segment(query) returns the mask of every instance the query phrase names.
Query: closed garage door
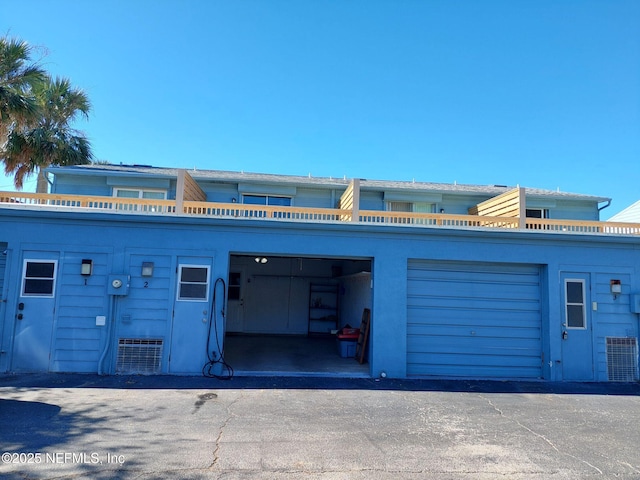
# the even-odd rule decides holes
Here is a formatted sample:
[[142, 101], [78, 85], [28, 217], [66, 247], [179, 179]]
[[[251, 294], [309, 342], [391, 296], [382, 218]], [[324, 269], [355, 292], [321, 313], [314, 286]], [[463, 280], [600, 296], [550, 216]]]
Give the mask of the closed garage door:
[[540, 378], [542, 373], [540, 270], [538, 266], [523, 265], [413, 261], [408, 262], [408, 287], [407, 374], [477, 378]]

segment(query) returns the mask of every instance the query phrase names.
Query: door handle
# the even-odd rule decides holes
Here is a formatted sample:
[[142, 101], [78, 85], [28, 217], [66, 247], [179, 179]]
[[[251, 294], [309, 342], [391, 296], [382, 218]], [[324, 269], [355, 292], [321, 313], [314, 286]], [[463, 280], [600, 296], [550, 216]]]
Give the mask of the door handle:
[[568, 333], [566, 330], [562, 332], [562, 338], [563, 340], [567, 340], [568, 338]]

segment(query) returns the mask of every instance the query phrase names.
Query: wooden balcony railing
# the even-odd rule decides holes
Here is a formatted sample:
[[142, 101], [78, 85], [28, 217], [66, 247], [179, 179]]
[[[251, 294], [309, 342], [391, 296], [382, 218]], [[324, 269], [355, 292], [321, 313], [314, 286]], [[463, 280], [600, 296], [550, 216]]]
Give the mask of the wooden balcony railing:
[[[480, 228], [519, 229], [521, 219], [517, 217], [400, 212], [319, 208], [273, 206], [197, 201], [183, 201], [182, 212], [177, 209], [175, 200], [128, 199], [124, 198], [74, 195], [43, 194], [16, 192], [0, 192], [0, 208], [48, 209], [53, 208], [106, 212], [117, 214], [176, 215], [218, 218], [253, 219], [311, 222], [354, 223], [384, 225], [396, 225], [455, 228]], [[561, 220], [526, 218], [525, 229], [530, 231], [616, 235], [640, 235], [640, 224], [634, 223]]]
[[340, 217], [351, 213], [350, 211], [337, 209], [297, 207], [255, 205], [245, 204], [184, 201], [183, 214], [229, 218], [274, 219], [303, 221], [316, 222], [327, 222], [340, 221]]
[[510, 217], [488, 217], [469, 215], [441, 214], [429, 213], [398, 212], [382, 211], [367, 211], [361, 210], [359, 213], [359, 221], [362, 223], [427, 226], [462, 227], [518, 228], [518, 219]]
[[150, 213], [150, 214], [175, 213], [175, 201], [169, 200], [136, 199], [126, 198], [72, 195], [27, 193], [21, 192], [0, 192], [0, 203], [36, 208], [41, 207], [60, 207], [93, 209], [102, 211], [121, 212]]

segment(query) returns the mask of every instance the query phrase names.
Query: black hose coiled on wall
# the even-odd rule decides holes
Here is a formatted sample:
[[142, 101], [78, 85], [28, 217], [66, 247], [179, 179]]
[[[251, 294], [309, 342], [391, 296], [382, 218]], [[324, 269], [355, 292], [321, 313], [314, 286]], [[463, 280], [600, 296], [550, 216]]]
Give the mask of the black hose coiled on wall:
[[[217, 305], [216, 298], [219, 282], [222, 286], [223, 301], [222, 316], [224, 326], [225, 314], [226, 284], [223, 278], [218, 278], [214, 283], [212, 307], [210, 314], [206, 348], [208, 361], [205, 364], [202, 369], [203, 376], [223, 380], [228, 380], [232, 378], [234, 373], [233, 369], [226, 361], [224, 357], [224, 351], [220, 344], [218, 333], [217, 316]], [[212, 324], [213, 326], [217, 350], [211, 350], [211, 344]], [[218, 374], [214, 373], [218, 365], [222, 365], [222, 373]]]

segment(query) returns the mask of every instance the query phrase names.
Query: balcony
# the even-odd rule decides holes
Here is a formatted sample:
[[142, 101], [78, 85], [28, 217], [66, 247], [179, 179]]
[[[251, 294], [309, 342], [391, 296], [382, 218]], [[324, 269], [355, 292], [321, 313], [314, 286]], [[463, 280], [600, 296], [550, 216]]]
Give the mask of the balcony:
[[528, 218], [504, 212], [500, 215], [478, 214], [463, 215], [359, 210], [355, 202], [345, 208], [346, 202], [341, 202], [342, 208], [333, 209], [255, 205], [186, 200], [152, 200], [109, 197], [11, 192], [0, 192], [0, 208], [35, 210], [49, 210], [95, 212], [126, 215], [182, 216], [204, 218], [252, 220], [323, 223], [352, 223], [372, 225], [405, 226], [419, 228], [506, 229], [548, 233], [593, 234], [624, 236], [640, 236], [640, 224]]

